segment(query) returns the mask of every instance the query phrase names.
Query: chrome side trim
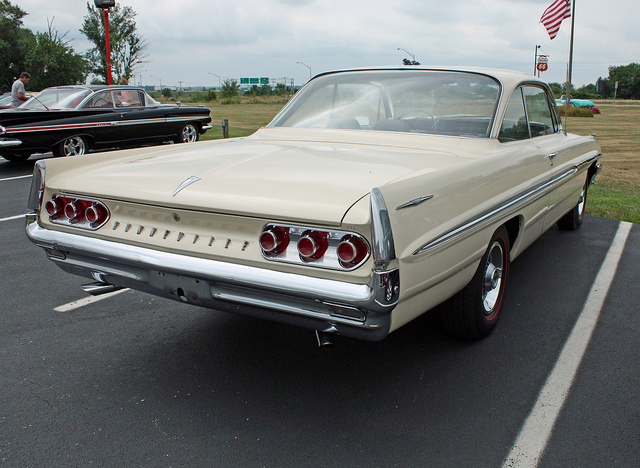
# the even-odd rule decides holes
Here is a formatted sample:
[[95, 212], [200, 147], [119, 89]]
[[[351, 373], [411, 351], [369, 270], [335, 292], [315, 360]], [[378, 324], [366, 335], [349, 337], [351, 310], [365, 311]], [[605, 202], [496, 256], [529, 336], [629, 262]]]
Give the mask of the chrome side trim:
[[43, 126], [17, 127], [5, 128], [6, 133], [13, 134], [59, 130], [80, 129], [94, 128], [114, 126], [133, 126], [149, 124], [154, 124], [170, 122], [184, 122], [196, 120], [202, 120], [208, 118], [208, 116], [192, 116], [187, 115], [178, 117], [141, 119], [123, 120], [117, 120], [81, 123], [75, 124], [60, 124]]
[[602, 155], [603, 154], [599, 153], [594, 156], [585, 160], [577, 165], [576, 166], [576, 167], [578, 170], [582, 168], [587, 165], [589, 165], [599, 159]]
[[206, 119], [210, 116], [206, 115], [199, 114], [195, 114], [193, 115], [182, 115], [174, 117], [167, 117], [166, 120], [168, 122], [176, 122], [192, 120], [201, 120]]
[[11, 147], [20, 146], [22, 143], [22, 141], [18, 139], [2, 139], [4, 140], [0, 140], [0, 148]]
[[79, 129], [114, 126], [120, 123], [116, 121], [109, 121], [107, 122], [81, 123], [82, 124], [63, 124], [32, 127], [28, 127], [8, 128], [6, 133], [17, 134], [33, 132], [37, 132], [57, 130]]
[[412, 255], [420, 255], [431, 249], [460, 237], [480, 227], [491, 223], [496, 219], [505, 215], [510, 211], [531, 201], [547, 193], [553, 186], [558, 184], [577, 173], [579, 165], [576, 165], [553, 178], [515, 196], [497, 205], [448, 231], [442, 235], [425, 244], [415, 251]]
[[431, 199], [435, 196], [433, 195], [429, 195], [427, 196], [419, 197], [409, 201], [396, 207], [396, 210], [400, 210], [409, 207], [416, 206], [426, 201]]

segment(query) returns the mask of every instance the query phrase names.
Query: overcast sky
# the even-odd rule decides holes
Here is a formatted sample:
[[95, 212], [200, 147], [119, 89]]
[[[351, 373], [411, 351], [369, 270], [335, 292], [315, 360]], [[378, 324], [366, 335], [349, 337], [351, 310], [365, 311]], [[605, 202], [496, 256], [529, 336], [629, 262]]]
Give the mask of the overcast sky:
[[[216, 86], [219, 79], [249, 77], [293, 78], [296, 84], [302, 84], [309, 79], [309, 69], [297, 62], [306, 64], [314, 74], [333, 69], [377, 65], [399, 65], [409, 52], [424, 65], [465, 65], [499, 67], [533, 73], [535, 45], [541, 45], [541, 51], [549, 56], [549, 70], [541, 75], [547, 82], [565, 82], [569, 51], [570, 18], [564, 21], [556, 38], [551, 41], [539, 20], [544, 11], [554, 0], [344, 0], [340, 1], [324, 0], [117, 0], [118, 4], [134, 8], [139, 33], [147, 42], [147, 61], [135, 71], [135, 84], [174, 86]], [[627, 0], [577, 0], [574, 54], [573, 83], [578, 87], [608, 76], [608, 66], [640, 62], [639, 2]], [[68, 32], [66, 38], [78, 53], [83, 53], [91, 47], [79, 30], [87, 11], [86, 0], [9, 0], [29, 13], [22, 21], [32, 31], [46, 31], [48, 19], [60, 33]]]

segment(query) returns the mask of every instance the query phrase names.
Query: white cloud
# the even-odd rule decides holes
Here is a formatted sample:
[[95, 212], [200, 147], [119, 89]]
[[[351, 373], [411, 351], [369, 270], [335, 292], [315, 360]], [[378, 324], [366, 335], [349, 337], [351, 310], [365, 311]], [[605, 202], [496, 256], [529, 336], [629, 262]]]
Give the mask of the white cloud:
[[[446, 2], [430, 0], [397, 0], [393, 2], [377, 0], [344, 0], [340, 3], [321, 0], [245, 0], [236, 3], [221, 0], [180, 2], [173, 0], [129, 0], [117, 3], [133, 7], [139, 32], [148, 42], [148, 62], [141, 67], [144, 83], [155, 82], [159, 76], [163, 84], [176, 85], [182, 80], [183, 86], [216, 84], [218, 79], [208, 73], [215, 73], [224, 77], [263, 76], [295, 78], [296, 84], [308, 80], [308, 69], [296, 63], [300, 61], [311, 66], [314, 73], [336, 68], [373, 65], [398, 64], [408, 55], [397, 48], [409, 50], [422, 64], [497, 66], [532, 73], [535, 45], [540, 44], [549, 57], [549, 70], [542, 77], [550, 81], [564, 81], [568, 58], [570, 20], [565, 20], [557, 38], [551, 42], [538, 19], [552, 0], [462, 0]], [[573, 82], [578, 86], [608, 75], [607, 66], [636, 62], [640, 43], [635, 22], [640, 12], [640, 3], [612, 0], [604, 4], [595, 0], [581, 0], [577, 5]], [[84, 52], [90, 45], [79, 32], [86, 10], [86, 3], [75, 0], [20, 0], [19, 6], [29, 14], [24, 20], [25, 25], [33, 30], [45, 31], [48, 20], [55, 17], [54, 26], [61, 32], [69, 31], [66, 37], [78, 52]]]

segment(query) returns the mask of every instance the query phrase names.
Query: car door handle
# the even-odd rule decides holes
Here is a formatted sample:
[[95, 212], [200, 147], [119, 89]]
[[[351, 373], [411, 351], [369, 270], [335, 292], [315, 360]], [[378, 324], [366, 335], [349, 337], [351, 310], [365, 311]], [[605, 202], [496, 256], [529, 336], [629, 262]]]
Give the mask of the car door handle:
[[551, 163], [552, 166], [553, 164], [553, 162], [555, 158], [556, 158], [558, 154], [557, 152], [552, 152], [554, 153], [549, 153], [547, 157], [548, 157]]

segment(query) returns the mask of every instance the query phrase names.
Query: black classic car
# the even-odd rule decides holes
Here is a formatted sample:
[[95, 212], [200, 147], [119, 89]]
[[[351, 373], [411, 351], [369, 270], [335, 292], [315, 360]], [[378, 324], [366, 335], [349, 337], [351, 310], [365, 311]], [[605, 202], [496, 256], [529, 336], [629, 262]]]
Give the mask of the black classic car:
[[0, 156], [11, 161], [21, 161], [27, 159], [31, 154], [52, 151], [55, 156], [81, 155], [92, 149], [124, 147], [131, 147], [173, 141], [177, 143], [198, 141], [200, 135], [210, 128], [210, 110], [203, 106], [162, 105], [149, 96], [142, 88], [127, 86], [82, 85], [47, 88], [18, 108], [0, 111]]

